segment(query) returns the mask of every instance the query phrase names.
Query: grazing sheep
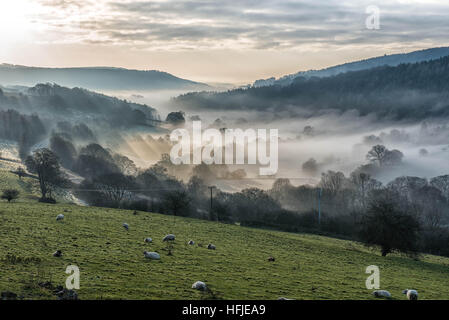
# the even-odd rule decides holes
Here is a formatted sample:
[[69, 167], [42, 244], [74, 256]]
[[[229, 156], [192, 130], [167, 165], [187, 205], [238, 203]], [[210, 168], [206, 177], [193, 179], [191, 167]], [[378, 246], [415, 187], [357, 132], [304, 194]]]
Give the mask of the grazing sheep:
[[211, 250], [215, 250], [216, 248], [216, 246], [212, 244], [208, 244], [208, 247], [207, 248]]
[[129, 225], [127, 223], [123, 223], [123, 227], [128, 231], [129, 229]]
[[270, 256], [268, 259], [269, 262], [274, 262], [275, 260], [275, 258]]
[[56, 297], [57, 296], [59, 300], [78, 300], [78, 296], [77, 292], [73, 290], [69, 290], [64, 288], [64, 289], [56, 293]]
[[283, 297], [280, 297], [276, 300], [294, 300], [292, 299], [291, 299]]
[[63, 214], [59, 214], [58, 216], [57, 214], [56, 221], [60, 221], [64, 219], [64, 215]]
[[403, 289], [403, 294], [407, 294], [406, 295], [409, 301], [410, 300], [418, 300], [418, 292], [416, 290], [410, 289], [405, 289], [404, 291]]
[[152, 238], [145, 238], [144, 241], [146, 243], [152, 243], [153, 239], [152, 241]]
[[207, 290], [207, 287], [205, 283], [201, 281], [196, 281], [192, 286], [193, 289], [197, 289], [198, 290], [203, 291]]
[[175, 235], [171, 234], [169, 234], [167, 235], [163, 238], [164, 243], [166, 241], [174, 241], [175, 239]]
[[149, 252], [145, 251], [143, 252], [146, 259], [147, 258], [153, 260], [160, 260], [160, 255], [156, 252]]
[[17, 300], [18, 296], [16, 293], [9, 291], [3, 291], [5, 292], [1, 292], [1, 300]]
[[62, 251], [60, 250], [58, 250], [52, 254], [54, 255], [52, 256], [57, 257], [61, 257], [62, 255]]
[[192, 240], [191, 240], [187, 243], [190, 245], [194, 245], [196, 243]]
[[391, 296], [390, 292], [389, 292], [385, 290], [375, 290], [377, 291], [373, 291], [373, 295], [377, 298], [383, 297], [387, 298], [391, 298]]

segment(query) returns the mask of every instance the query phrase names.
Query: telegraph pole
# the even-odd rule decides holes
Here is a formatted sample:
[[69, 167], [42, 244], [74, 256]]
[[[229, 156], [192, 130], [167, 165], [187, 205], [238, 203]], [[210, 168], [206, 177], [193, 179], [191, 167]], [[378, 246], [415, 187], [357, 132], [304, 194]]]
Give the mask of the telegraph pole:
[[213, 189], [217, 187], [213, 186], [210, 186], [208, 187], [210, 190], [210, 220], [212, 220], [212, 216], [213, 204]]
[[318, 223], [320, 227], [321, 224], [321, 200], [322, 192], [322, 188], [319, 188], [318, 199]]

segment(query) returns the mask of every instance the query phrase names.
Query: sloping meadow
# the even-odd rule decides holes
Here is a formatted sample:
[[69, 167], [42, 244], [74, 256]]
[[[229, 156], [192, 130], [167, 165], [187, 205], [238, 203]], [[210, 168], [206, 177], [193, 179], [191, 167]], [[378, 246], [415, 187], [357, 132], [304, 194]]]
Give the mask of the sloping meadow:
[[[275, 299], [282, 297], [297, 299], [373, 299], [372, 290], [366, 289], [365, 282], [369, 274], [365, 273], [367, 265], [377, 265], [380, 269], [380, 287], [392, 293], [393, 299], [406, 299], [401, 290], [408, 288], [418, 289], [420, 299], [449, 299], [449, 259], [435, 256], [424, 255], [418, 260], [395, 254], [384, 258], [376, 251], [369, 250], [358, 243], [313, 235], [295, 234], [248, 228], [220, 223], [141, 212], [102, 208], [24, 203], [0, 203], [0, 292], [11, 291], [26, 299], [57, 299], [51, 287], [64, 286], [68, 276], [65, 272], [68, 265], [76, 265], [80, 271], [80, 287], [77, 291], [80, 299]], [[206, 283], [210, 289], [208, 293], [191, 289], [192, 284], [198, 280]], [[148, 260], [144, 258], [143, 251], [157, 251], [161, 256], [161, 260]], [[176, 234], [176, 239], [172, 245], [162, 242], [163, 237], [170, 233]], [[59, 258], [52, 255], [57, 250], [61, 250], [63, 255]], [[56, 216], [62, 213], [66, 217], [61, 221], [56, 221]], [[216, 245], [216, 250], [207, 250], [208, 243]], [[153, 243], [144, 243], [145, 237], [152, 237]], [[123, 228], [125, 221], [130, 226], [128, 231]], [[194, 240], [196, 245], [188, 245], [188, 240]], [[267, 261], [269, 257], [275, 257], [275, 262]], [[41, 285], [47, 281], [52, 285]]]

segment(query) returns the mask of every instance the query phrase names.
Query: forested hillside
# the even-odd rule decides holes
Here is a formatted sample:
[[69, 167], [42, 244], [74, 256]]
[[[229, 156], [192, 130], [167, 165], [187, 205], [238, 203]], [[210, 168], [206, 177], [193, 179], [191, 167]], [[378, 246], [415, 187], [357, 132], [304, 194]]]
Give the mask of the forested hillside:
[[319, 114], [326, 110], [332, 109], [342, 112], [349, 110], [356, 110], [362, 115], [373, 113], [380, 117], [396, 119], [419, 120], [428, 118], [449, 116], [449, 56], [436, 60], [412, 64], [404, 64], [394, 67], [385, 66], [367, 70], [345, 73], [326, 78], [315, 78], [307, 79], [299, 77], [289, 86], [270, 86], [257, 88], [239, 89], [220, 93], [206, 92], [185, 94], [174, 99], [174, 103], [181, 107], [199, 109], [251, 110], [285, 112], [289, 116], [295, 115], [300, 112], [311, 116]]

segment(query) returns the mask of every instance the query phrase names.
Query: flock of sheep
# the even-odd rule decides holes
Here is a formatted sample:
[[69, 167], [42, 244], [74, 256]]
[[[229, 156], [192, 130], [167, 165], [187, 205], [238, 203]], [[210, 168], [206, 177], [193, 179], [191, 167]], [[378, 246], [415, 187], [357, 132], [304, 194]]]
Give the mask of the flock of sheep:
[[[402, 293], [406, 295], [409, 300], [418, 300], [418, 291], [411, 289], [405, 289]], [[152, 252], [144, 251], [143, 253], [145, 258], [153, 260], [161, 260], [160, 254], [156, 252]], [[372, 293], [376, 297], [390, 298], [392, 297], [391, 293], [385, 290], [377, 290]], [[207, 286], [204, 282], [200, 281], [196, 281], [192, 286], [192, 288], [202, 291], [207, 291]], [[168, 234], [163, 238], [163, 242], [171, 241], [175, 240], [175, 234]], [[58, 249], [52, 256], [58, 257], [62, 256], [62, 252]], [[209, 243], [206, 249], [215, 250], [216, 246], [210, 243]], [[59, 214], [56, 218], [57, 221], [60, 221], [64, 219], [64, 214]], [[144, 239], [144, 243], [152, 243], [153, 239], [149, 237]], [[129, 224], [123, 222], [123, 228], [128, 231], [129, 229]], [[272, 257], [268, 257], [268, 261], [274, 262], [276, 260]], [[191, 239], [188, 243], [189, 245], [193, 245], [196, 243]], [[289, 299], [283, 298], [279, 298], [279, 300], [287, 300]]]
[[[145, 258], [153, 260], [160, 260], [161, 258], [160, 254], [156, 252], [152, 252], [144, 251], [143, 253]], [[208, 290], [207, 286], [204, 282], [200, 281], [196, 281], [192, 286], [192, 288], [202, 291], [206, 291]], [[171, 241], [175, 241], [175, 234], [168, 234], [163, 238], [163, 242]], [[52, 254], [55, 257], [62, 257], [62, 250], [58, 250]], [[64, 214], [58, 214], [55, 221], [61, 221], [65, 218]], [[211, 250], [215, 250], [216, 246], [214, 244], [208, 243], [207, 249]], [[144, 239], [144, 243], [152, 243], [153, 239], [149, 237]], [[125, 222], [122, 226], [125, 230], [129, 231], [129, 224]], [[190, 245], [194, 245], [195, 243], [192, 239], [187, 243]]]

